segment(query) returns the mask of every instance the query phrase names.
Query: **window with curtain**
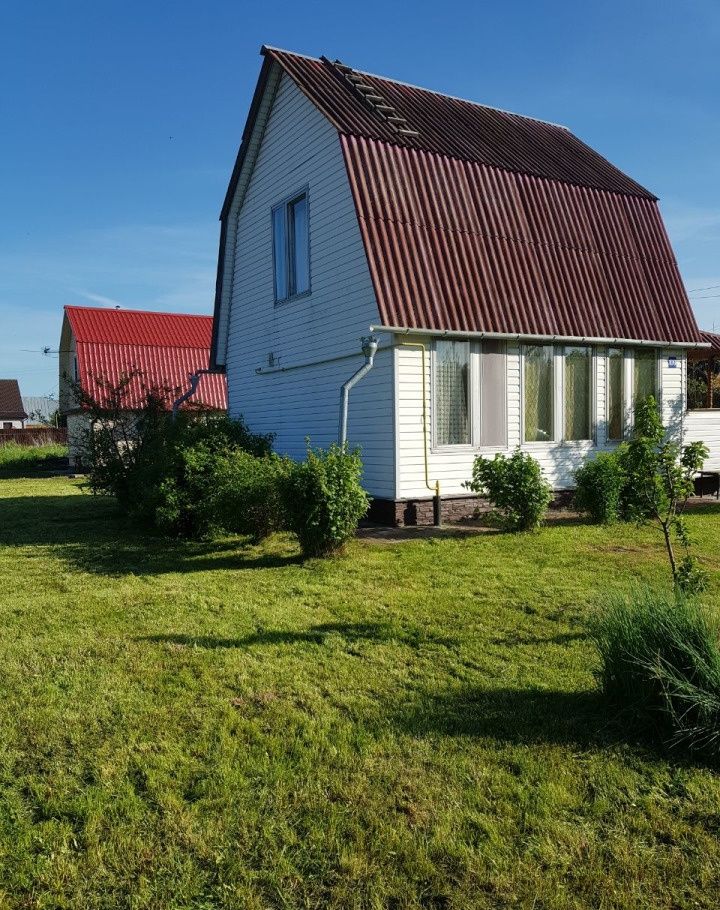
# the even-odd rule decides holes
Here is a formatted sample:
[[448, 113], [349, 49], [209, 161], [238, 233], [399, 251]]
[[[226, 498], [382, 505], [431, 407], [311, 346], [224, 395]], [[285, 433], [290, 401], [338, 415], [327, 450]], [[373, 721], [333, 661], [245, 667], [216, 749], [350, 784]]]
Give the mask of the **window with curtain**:
[[553, 406], [554, 390], [554, 348], [549, 345], [527, 345], [524, 350], [524, 438], [526, 442], [552, 441], [554, 437], [554, 410]]
[[275, 301], [282, 301], [307, 292], [310, 288], [308, 199], [307, 194], [303, 193], [274, 208], [272, 212]]
[[569, 440], [588, 440], [592, 439], [591, 414], [591, 377], [592, 357], [590, 347], [572, 346], [564, 348], [564, 439]]
[[470, 444], [470, 342], [441, 340], [435, 343], [434, 395], [435, 445], [455, 445]]
[[657, 398], [658, 391], [657, 386], [657, 352], [652, 348], [635, 349], [634, 354], [633, 379], [633, 396], [635, 402], [644, 399], [651, 394]]
[[624, 433], [624, 353], [622, 349], [616, 348], [608, 349], [607, 372], [607, 437], [609, 441], [617, 441], [622, 440]]

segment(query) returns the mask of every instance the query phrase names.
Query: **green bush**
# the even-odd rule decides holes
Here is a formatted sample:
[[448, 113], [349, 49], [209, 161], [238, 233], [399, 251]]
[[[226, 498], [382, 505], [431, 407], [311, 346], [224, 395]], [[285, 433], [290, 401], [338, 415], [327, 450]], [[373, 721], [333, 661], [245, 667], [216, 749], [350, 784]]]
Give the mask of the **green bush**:
[[630, 597], [611, 600], [592, 622], [590, 632], [599, 653], [601, 663], [598, 675], [604, 692], [614, 705], [627, 713], [630, 721], [650, 734], [659, 734], [666, 744], [685, 747], [714, 758], [720, 757], [720, 653], [717, 622], [694, 601], [645, 591]]
[[286, 498], [290, 528], [297, 534], [303, 554], [307, 557], [328, 555], [341, 551], [356, 530], [360, 520], [367, 511], [369, 500], [361, 485], [362, 462], [358, 451], [335, 445], [326, 450], [308, 448], [306, 460], [293, 466], [286, 485]]
[[244, 451], [239, 450], [221, 455], [216, 464], [214, 493], [206, 500], [217, 523], [225, 531], [252, 536], [257, 541], [286, 528], [285, 501], [286, 484], [295, 464], [290, 459], [271, 454], [258, 457]]
[[543, 475], [539, 463], [528, 454], [517, 449], [508, 457], [498, 453], [492, 460], [479, 456], [474, 460], [472, 480], [464, 485], [479, 495], [487, 496], [505, 528], [511, 531], [522, 531], [533, 530], [540, 525], [552, 498], [551, 488]]
[[219, 468], [217, 459], [224, 454], [242, 452], [261, 458], [270, 454], [272, 437], [251, 433], [243, 420], [199, 412], [181, 412], [173, 422], [162, 401], [149, 395], [145, 407], [135, 414], [118, 408], [116, 412], [99, 409], [92, 415], [95, 426], [85, 434], [82, 446], [82, 457], [88, 471], [88, 483], [93, 492], [113, 495], [124, 512], [134, 521], [176, 536], [202, 537], [216, 529], [218, 523], [212, 518], [206, 503], [216, 496], [215, 475]]
[[203, 443], [183, 450], [179, 453], [178, 470], [174, 476], [165, 478], [159, 487], [155, 509], [155, 525], [164, 533], [175, 536], [199, 538], [222, 532], [250, 535], [257, 541], [284, 527], [284, 487], [292, 462], [272, 454], [256, 456], [240, 449], [214, 451]]
[[617, 451], [601, 453], [577, 469], [574, 474], [576, 486], [574, 502], [579, 511], [588, 513], [594, 521], [605, 524], [610, 524], [622, 519], [625, 513], [625, 499], [626, 475], [623, 462], [625, 448], [621, 446]]

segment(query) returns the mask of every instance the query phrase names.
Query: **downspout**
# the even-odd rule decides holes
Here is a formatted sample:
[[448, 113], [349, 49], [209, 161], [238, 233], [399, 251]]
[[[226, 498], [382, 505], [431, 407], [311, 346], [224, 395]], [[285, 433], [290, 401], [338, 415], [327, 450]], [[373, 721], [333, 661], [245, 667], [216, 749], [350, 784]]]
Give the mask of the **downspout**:
[[193, 396], [196, 390], [202, 375], [205, 374], [217, 372], [216, 370], [208, 369], [200, 369], [189, 375], [190, 385], [189, 390], [179, 397], [172, 405], [172, 421], [176, 420], [179, 409], [183, 403]]
[[433, 520], [436, 527], [441, 527], [441, 493], [439, 479], [431, 485], [429, 474], [428, 434], [427, 395], [426, 364], [426, 344], [421, 342], [399, 342], [397, 347], [407, 347], [420, 348], [422, 361], [422, 414], [423, 432], [424, 466], [425, 484], [428, 489], [433, 492]]
[[338, 437], [339, 446], [344, 447], [347, 441], [347, 432], [349, 401], [349, 394], [351, 389], [372, 369], [378, 346], [378, 342], [374, 335], [361, 338], [362, 352], [366, 359], [365, 364], [348, 380], [344, 383], [341, 389], [340, 413]]

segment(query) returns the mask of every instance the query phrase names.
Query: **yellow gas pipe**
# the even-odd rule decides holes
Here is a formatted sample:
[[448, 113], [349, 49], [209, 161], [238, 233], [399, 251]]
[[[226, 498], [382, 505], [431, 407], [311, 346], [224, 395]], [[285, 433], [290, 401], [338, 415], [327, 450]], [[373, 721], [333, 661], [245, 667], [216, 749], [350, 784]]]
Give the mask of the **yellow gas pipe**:
[[440, 484], [439, 480], [435, 481], [434, 485], [431, 484], [429, 474], [428, 441], [427, 389], [426, 368], [426, 344], [421, 342], [398, 342], [397, 347], [409, 347], [420, 348], [421, 352], [422, 372], [422, 409], [424, 456], [425, 486], [434, 493], [434, 524], [439, 527], [441, 523]]

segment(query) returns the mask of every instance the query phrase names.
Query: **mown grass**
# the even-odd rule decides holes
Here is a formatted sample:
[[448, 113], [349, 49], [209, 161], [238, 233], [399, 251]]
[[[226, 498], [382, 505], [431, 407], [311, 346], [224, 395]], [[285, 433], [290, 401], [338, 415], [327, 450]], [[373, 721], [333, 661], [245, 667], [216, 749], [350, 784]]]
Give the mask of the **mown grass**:
[[[641, 583], [668, 584], [660, 537], [649, 529], [553, 524], [536, 535], [451, 536], [393, 544], [357, 541], [342, 560], [301, 563], [293, 540], [279, 536], [257, 548], [233, 538], [204, 544], [176, 544], [131, 533], [120, 524], [109, 502], [84, 495], [73, 481], [59, 478], [0, 482], [0, 908], [243, 908], [715, 908], [720, 880], [720, 779], [712, 769], [658, 753], [608, 712], [592, 678], [596, 659], [585, 632], [586, 616], [599, 595]], [[709, 603], [718, 598], [720, 511], [711, 506], [688, 519], [700, 556], [712, 576]]]
[[24, 476], [30, 472], [35, 473], [45, 468], [58, 459], [66, 457], [68, 452], [67, 446], [53, 443], [31, 446], [20, 445], [14, 442], [0, 443], [0, 478], [6, 478]]

